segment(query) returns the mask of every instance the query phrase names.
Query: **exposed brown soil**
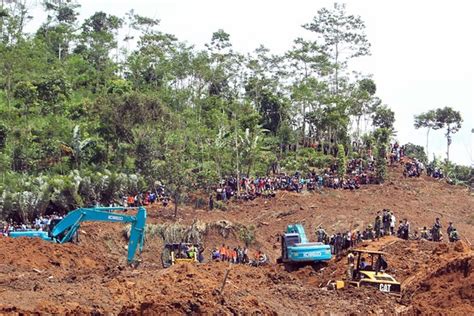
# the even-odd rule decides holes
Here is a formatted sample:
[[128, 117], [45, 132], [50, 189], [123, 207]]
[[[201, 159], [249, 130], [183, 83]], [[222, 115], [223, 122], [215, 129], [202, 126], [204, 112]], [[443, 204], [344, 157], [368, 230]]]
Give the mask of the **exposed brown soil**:
[[[228, 212], [197, 210], [188, 207], [180, 208], [178, 221], [186, 225], [196, 220], [211, 223], [224, 219], [235, 224], [253, 225], [257, 227], [256, 242], [251, 249], [260, 248], [270, 255], [272, 263], [268, 266], [258, 268], [240, 265], [232, 265], [223, 294], [219, 292], [228, 263], [207, 263], [196, 265], [177, 265], [165, 270], [161, 268], [160, 260], [162, 241], [157, 238], [148, 238], [140, 267], [133, 269], [125, 264], [126, 242], [120, 224], [88, 223], [81, 226], [81, 240], [79, 244], [53, 244], [41, 240], [0, 238], [0, 313], [39, 313], [170, 314], [247, 314], [251, 313], [288, 315], [328, 313], [339, 314], [474, 314], [474, 252], [468, 243], [474, 239], [474, 227], [470, 219], [473, 214], [474, 199], [465, 189], [448, 185], [429, 178], [403, 179], [399, 169], [393, 169], [386, 184], [378, 186], [366, 186], [356, 192], [327, 190], [322, 193], [308, 193], [298, 194], [278, 192], [276, 199], [233, 203], [228, 205]], [[314, 238], [314, 228], [321, 223], [329, 233], [351, 229], [360, 229], [372, 221], [375, 211], [383, 208], [391, 208], [399, 219], [407, 217], [415, 228], [432, 225], [435, 217], [440, 217], [445, 227], [451, 219], [465, 239], [455, 244], [400, 240], [394, 237], [386, 237], [377, 241], [364, 243], [359, 247], [382, 250], [388, 253], [389, 272], [402, 283], [403, 296], [399, 298], [382, 294], [369, 288], [348, 288], [336, 291], [326, 289], [327, 281], [344, 279], [345, 275], [345, 259], [331, 261], [322, 271], [306, 267], [290, 273], [274, 262], [280, 251], [277, 237], [289, 223], [300, 222], [304, 224], [310, 237]], [[205, 236], [206, 256], [211, 247], [224, 243], [232, 245], [242, 244], [237, 232], [224, 237], [218, 232], [212, 230]], [[170, 206], [166, 210], [158, 207], [149, 208], [148, 223], [174, 222]]]

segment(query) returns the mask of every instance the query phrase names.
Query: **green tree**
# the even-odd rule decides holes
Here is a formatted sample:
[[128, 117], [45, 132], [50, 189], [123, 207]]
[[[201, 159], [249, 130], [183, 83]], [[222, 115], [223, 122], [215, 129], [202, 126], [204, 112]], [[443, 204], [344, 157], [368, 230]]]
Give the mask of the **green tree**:
[[391, 131], [389, 128], [379, 128], [374, 132], [374, 136], [376, 140], [377, 146], [376, 148], [377, 152], [375, 164], [377, 181], [382, 184], [385, 180], [387, 175], [386, 168], [387, 170], [387, 149], [389, 144]]
[[370, 44], [365, 33], [365, 24], [359, 16], [349, 15], [346, 11], [346, 5], [335, 3], [332, 10], [324, 8], [318, 11], [312, 22], [304, 25], [304, 28], [317, 34], [318, 41], [327, 54], [331, 57], [334, 69], [334, 90], [337, 95], [340, 87], [339, 77], [340, 70], [344, 69], [349, 59], [370, 54]]
[[376, 86], [375, 82], [371, 79], [366, 78], [358, 81], [354, 89], [351, 94], [351, 103], [349, 109], [349, 114], [355, 117], [356, 121], [356, 137], [358, 141], [360, 138], [360, 123], [362, 116], [370, 113], [375, 102], [378, 100], [374, 97], [376, 92]]
[[43, 4], [44, 8], [48, 14], [46, 22], [40, 27], [36, 33], [36, 37], [45, 43], [52, 54], [59, 60], [65, 59], [70, 53], [71, 42], [76, 38], [75, 30], [77, 29], [76, 21], [77, 22], [79, 4], [69, 1], [60, 1], [56, 3], [49, 1], [44, 1]]
[[325, 90], [325, 86], [318, 83], [318, 81], [313, 77], [317, 74], [324, 74], [328, 72], [328, 58], [321, 48], [314, 42], [306, 41], [301, 38], [297, 38], [294, 42], [293, 48], [286, 55], [292, 67], [292, 74], [294, 81], [291, 90], [291, 97], [294, 102], [300, 106], [299, 112], [301, 119], [301, 140], [304, 145], [306, 142], [306, 134], [307, 110], [310, 105], [317, 106], [319, 97]]
[[29, 81], [21, 81], [16, 84], [14, 92], [14, 97], [20, 101], [20, 105], [23, 111], [23, 115], [27, 117], [32, 107], [38, 104], [38, 94], [37, 87]]
[[388, 106], [384, 105], [377, 108], [372, 116], [373, 121], [373, 125], [378, 128], [391, 129], [393, 129], [393, 125], [395, 121], [395, 114]]
[[271, 56], [267, 48], [260, 46], [253, 54], [248, 56], [246, 61], [246, 65], [249, 70], [245, 82], [245, 87], [246, 95], [253, 103], [261, 116], [261, 123], [264, 128], [270, 131], [271, 135], [276, 135], [282, 123], [289, 120], [289, 116], [290, 106], [288, 98], [282, 92], [281, 74], [283, 74], [283, 59], [278, 56]]
[[88, 68], [89, 74], [89, 79], [94, 89], [99, 90], [101, 86], [105, 85], [108, 79], [112, 77], [117, 68], [111, 59], [111, 54], [112, 50], [117, 48], [117, 32], [123, 24], [123, 20], [119, 17], [102, 12], [96, 12], [90, 17], [86, 19], [82, 25], [82, 31], [79, 38], [80, 40], [74, 51], [74, 53], [83, 57], [90, 65]]
[[153, 161], [155, 174], [165, 185], [173, 200], [174, 206], [174, 217], [177, 217], [179, 206], [183, 201], [189, 191], [193, 189], [195, 182], [195, 172], [194, 172], [196, 165], [189, 154], [186, 140], [188, 137], [185, 132], [178, 130], [177, 131], [166, 135], [163, 151], [160, 159], [156, 159]]
[[406, 156], [417, 159], [425, 164], [427, 164], [428, 160], [428, 158], [424, 150], [423, 146], [416, 145], [411, 143], [408, 143], [404, 145], [405, 150], [404, 152]]
[[344, 146], [341, 144], [339, 144], [338, 147], [337, 161], [338, 171], [338, 175], [342, 181], [346, 174], [347, 166], [347, 161], [344, 149]]
[[423, 128], [427, 128], [426, 143], [426, 156], [429, 156], [429, 152], [428, 148], [429, 144], [429, 134], [431, 129], [436, 127], [436, 112], [435, 110], [432, 110], [425, 112], [418, 115], [415, 115], [415, 119], [414, 126], [416, 129]]
[[446, 128], [445, 136], [447, 140], [447, 144], [446, 161], [449, 165], [449, 152], [450, 146], [452, 142], [452, 134], [456, 133], [461, 128], [463, 120], [459, 111], [456, 111], [450, 107], [445, 107], [443, 108], [436, 109], [435, 120], [435, 125], [432, 129], [439, 129]]

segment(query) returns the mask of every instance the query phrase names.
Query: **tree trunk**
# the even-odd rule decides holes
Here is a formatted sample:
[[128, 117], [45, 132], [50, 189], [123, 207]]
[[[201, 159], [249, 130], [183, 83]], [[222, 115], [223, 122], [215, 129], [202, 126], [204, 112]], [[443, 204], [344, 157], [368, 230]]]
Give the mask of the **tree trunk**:
[[429, 138], [430, 128], [428, 128], [427, 132], [426, 147], [426, 155], [429, 162], [429, 151], [428, 147], [429, 143]]
[[338, 48], [338, 44], [336, 41], [335, 48], [335, 67], [336, 67], [335, 71], [335, 75], [336, 95], [338, 95], [338, 53], [339, 55]]
[[357, 142], [359, 142], [360, 138], [360, 125], [361, 115], [360, 115], [358, 116], [357, 117]]
[[304, 101], [302, 107], [303, 122], [302, 123], [302, 139], [303, 147], [305, 147], [306, 139], [305, 128], [306, 130], [306, 122], [305, 118], [306, 112], [306, 101]]
[[447, 138], [447, 155], [445, 173], [447, 177], [448, 173], [449, 157], [449, 150], [451, 142], [451, 138], [450, 134], [451, 132], [449, 127], [448, 127], [446, 136]]
[[237, 197], [241, 196], [240, 195], [240, 180], [239, 161], [239, 151], [237, 133], [237, 127], [235, 127], [235, 139], [236, 157], [236, 170], [237, 188]]
[[451, 144], [451, 133], [449, 129], [448, 128], [448, 133], [446, 134], [447, 144], [448, 145], [446, 149], [446, 164], [450, 163], [449, 162], [449, 147]]
[[250, 177], [250, 173], [253, 165], [253, 159], [251, 159], [250, 158], [249, 163], [247, 170], [247, 173], [246, 174], [248, 179]]
[[177, 216], [178, 208], [179, 198], [180, 200], [179, 195], [179, 193], [175, 192], [173, 196], [174, 202], [174, 218], [178, 217]]

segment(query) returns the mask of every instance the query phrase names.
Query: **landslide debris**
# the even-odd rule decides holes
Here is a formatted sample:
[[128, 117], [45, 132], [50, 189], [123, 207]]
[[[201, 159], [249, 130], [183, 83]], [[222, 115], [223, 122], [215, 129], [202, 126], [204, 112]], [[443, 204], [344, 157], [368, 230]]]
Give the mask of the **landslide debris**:
[[388, 254], [389, 272], [402, 283], [403, 297], [399, 298], [382, 294], [370, 288], [348, 288], [336, 291], [326, 290], [327, 282], [344, 278], [346, 271], [346, 259], [332, 261], [322, 270], [305, 267], [291, 273], [274, 263], [279, 254], [278, 236], [288, 223], [303, 222], [310, 239], [315, 239], [314, 228], [321, 224], [329, 233], [351, 229], [361, 229], [373, 220], [375, 211], [384, 208], [391, 208], [399, 219], [407, 217], [415, 228], [430, 224], [437, 217], [441, 217], [443, 223], [453, 220], [461, 235], [469, 240], [474, 240], [474, 227], [468, 222], [474, 200], [465, 190], [428, 179], [404, 179], [392, 169], [390, 184], [378, 186], [366, 186], [357, 191], [331, 191], [301, 195], [285, 192], [270, 200], [258, 200], [229, 204], [226, 211], [210, 211], [187, 207], [181, 208], [177, 219], [172, 218], [172, 209], [154, 205], [148, 209], [148, 223], [156, 225], [192, 225], [197, 222], [210, 228], [202, 232], [206, 258], [211, 248], [224, 243], [231, 246], [244, 245], [238, 227], [255, 227], [255, 239], [250, 249], [261, 249], [268, 254], [272, 262], [269, 266], [256, 268], [242, 265], [232, 265], [223, 293], [219, 293], [226, 270], [230, 267], [227, 263], [207, 263], [196, 265], [178, 265], [165, 270], [161, 268], [160, 258], [163, 241], [159, 236], [147, 236], [141, 264], [136, 270], [126, 266], [126, 240], [123, 226], [107, 223], [86, 223], [80, 227], [80, 244], [55, 244], [37, 239], [0, 237], [0, 313], [89, 314], [293, 314], [311, 315], [328, 313], [341, 314], [473, 314], [473, 251], [467, 240], [453, 244], [424, 241], [406, 241], [393, 237], [384, 237], [377, 241], [364, 243], [358, 247], [384, 251]]

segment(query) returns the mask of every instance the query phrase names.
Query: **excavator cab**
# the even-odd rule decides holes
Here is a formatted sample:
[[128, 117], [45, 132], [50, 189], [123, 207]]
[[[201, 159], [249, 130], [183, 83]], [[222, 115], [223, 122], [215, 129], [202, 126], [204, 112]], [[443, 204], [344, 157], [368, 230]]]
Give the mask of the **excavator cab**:
[[366, 286], [376, 287], [381, 292], [397, 295], [400, 295], [401, 291], [401, 285], [394, 277], [386, 273], [385, 271], [388, 267], [388, 265], [384, 258], [386, 254], [380, 251], [360, 250], [355, 249], [350, 251], [354, 254], [354, 266], [349, 268], [349, 279], [347, 283], [357, 287]]
[[[53, 240], [57, 242], [58, 242], [64, 238], [68, 232], [70, 230], [65, 230], [57, 235], [58, 236], [53, 236], [53, 232], [54, 228], [63, 220], [58, 218], [59, 219], [51, 219], [50, 223], [48, 227], [48, 236]], [[75, 243], [79, 242], [78, 233], [78, 231], [76, 231], [72, 237], [71, 240], [71, 242]]]
[[292, 224], [287, 226], [285, 233], [281, 237], [281, 257], [277, 259], [277, 263], [284, 263], [288, 271], [304, 265], [310, 264], [316, 267], [320, 266], [321, 264], [330, 260], [332, 256], [330, 250], [330, 246], [319, 242], [309, 242], [303, 227], [301, 224]]
[[281, 236], [281, 246], [282, 252], [281, 261], [285, 261], [289, 259], [289, 255], [288, 248], [289, 247], [295, 246], [296, 244], [300, 243], [301, 240], [298, 234], [286, 234]]
[[[62, 219], [51, 219], [50, 223], [48, 227], [48, 236], [51, 238], [53, 238], [53, 234], [52, 233], [55, 227]], [[58, 239], [62, 239], [64, 236], [63, 232], [62, 234], [58, 235]]]

